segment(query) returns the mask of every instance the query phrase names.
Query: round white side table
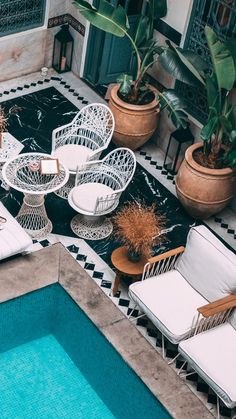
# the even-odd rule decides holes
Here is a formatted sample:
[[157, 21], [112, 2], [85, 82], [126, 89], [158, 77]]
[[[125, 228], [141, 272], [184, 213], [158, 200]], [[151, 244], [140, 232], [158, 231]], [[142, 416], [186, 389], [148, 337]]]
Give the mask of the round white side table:
[[68, 181], [69, 175], [69, 171], [59, 162], [59, 173], [47, 175], [40, 172], [40, 161], [43, 159], [49, 159], [53, 158], [49, 155], [41, 153], [24, 153], [7, 161], [3, 167], [2, 174], [4, 181], [11, 187], [19, 191], [24, 193], [24, 197], [23, 202], [16, 219], [30, 236], [35, 239], [41, 239], [48, 235], [52, 230], [52, 224], [47, 215], [44, 202], [44, 198], [46, 194], [53, 192], [62, 187]]

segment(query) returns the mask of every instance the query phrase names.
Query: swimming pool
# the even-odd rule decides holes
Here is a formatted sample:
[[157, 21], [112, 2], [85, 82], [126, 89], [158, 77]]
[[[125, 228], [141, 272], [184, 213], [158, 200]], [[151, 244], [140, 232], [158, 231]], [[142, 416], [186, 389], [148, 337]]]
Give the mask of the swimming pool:
[[99, 419], [116, 418], [149, 418], [166, 419], [171, 417], [164, 408], [88, 318], [59, 284], [49, 286], [1, 304], [0, 306], [0, 417], [13, 418], [95, 418]]

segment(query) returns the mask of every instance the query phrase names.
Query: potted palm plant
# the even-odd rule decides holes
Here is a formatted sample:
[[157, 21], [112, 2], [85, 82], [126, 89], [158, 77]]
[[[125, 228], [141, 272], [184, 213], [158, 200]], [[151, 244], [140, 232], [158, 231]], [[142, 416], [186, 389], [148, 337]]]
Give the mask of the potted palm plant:
[[176, 186], [178, 197], [189, 213], [198, 218], [204, 219], [222, 210], [231, 200], [235, 191], [236, 149], [236, 103], [233, 103], [232, 93], [236, 85], [236, 40], [222, 42], [211, 28], [207, 26], [204, 30], [211, 58], [211, 68], [196, 54], [188, 50], [176, 48], [169, 44], [170, 48], [164, 51], [160, 58], [162, 66], [175, 77], [194, 86], [202, 85], [206, 90], [208, 109], [208, 120], [201, 130], [200, 137], [202, 141], [191, 146], [186, 150], [185, 159], [180, 168], [176, 180]]
[[130, 42], [132, 49], [132, 53], [130, 59], [135, 68], [134, 74], [124, 74], [119, 77], [118, 84], [112, 88], [111, 92], [109, 105], [115, 117], [115, 129], [113, 140], [116, 145], [129, 147], [130, 149], [135, 150], [147, 141], [152, 135], [157, 127], [158, 113], [166, 107], [174, 124], [178, 128], [185, 128], [187, 118], [184, 110], [184, 105], [173, 89], [158, 92], [145, 81], [145, 77], [148, 70], [158, 59], [159, 55], [163, 53], [164, 49], [157, 44], [153, 39], [154, 25], [155, 20], [165, 16], [167, 12], [167, 0], [144, 0], [144, 5], [145, 15], [141, 15], [138, 19], [134, 30], [130, 30], [128, 18], [124, 8], [120, 5], [116, 7], [111, 4], [106, 0], [100, 0], [99, 5], [97, 8], [90, 4], [84, 0], [74, 0], [73, 3], [79, 10], [82, 15], [94, 26], [107, 32], [119, 37], [127, 37]]

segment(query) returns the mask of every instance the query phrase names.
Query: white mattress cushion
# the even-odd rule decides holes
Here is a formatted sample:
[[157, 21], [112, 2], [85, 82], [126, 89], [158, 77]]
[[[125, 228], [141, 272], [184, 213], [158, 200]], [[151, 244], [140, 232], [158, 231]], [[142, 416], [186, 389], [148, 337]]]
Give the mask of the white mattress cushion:
[[[82, 184], [72, 189], [72, 199], [75, 205], [80, 209], [87, 212], [94, 212], [96, 207], [98, 198], [102, 198], [112, 194], [115, 192], [111, 188], [106, 185], [99, 183], [85, 183], [87, 184]], [[110, 201], [110, 207], [114, 204], [113, 200]], [[109, 203], [106, 208], [107, 210], [109, 207]]]
[[0, 215], [6, 218], [7, 222], [3, 224], [3, 228], [0, 232], [0, 260], [14, 255], [23, 251], [32, 244], [32, 240], [30, 237], [23, 229], [4, 206], [1, 202], [0, 204]]
[[188, 237], [185, 251], [176, 263], [175, 267], [189, 283], [193, 287], [204, 297], [209, 301], [213, 301], [222, 298], [231, 293], [236, 293], [236, 255], [223, 245], [223, 243], [214, 236], [205, 226], [201, 225], [190, 230]]
[[187, 337], [189, 331], [191, 327], [193, 319], [197, 312], [197, 308], [208, 303], [205, 299], [191, 287], [178, 271], [173, 270], [158, 276], [152, 277], [140, 282], [133, 283], [129, 288], [130, 297], [134, 300], [147, 315], [153, 323], [171, 342], [176, 343]]
[[224, 401], [229, 407], [233, 407], [236, 403], [236, 331], [228, 322], [212, 329], [197, 335], [180, 343], [179, 350], [190, 362], [192, 366], [204, 379], [210, 386]]
[[76, 172], [77, 168], [77, 166], [84, 163], [89, 159], [89, 155], [91, 154], [92, 150], [87, 147], [81, 145], [71, 144], [66, 144], [56, 149], [54, 153], [54, 156], [59, 159], [63, 165], [69, 169], [69, 171]]

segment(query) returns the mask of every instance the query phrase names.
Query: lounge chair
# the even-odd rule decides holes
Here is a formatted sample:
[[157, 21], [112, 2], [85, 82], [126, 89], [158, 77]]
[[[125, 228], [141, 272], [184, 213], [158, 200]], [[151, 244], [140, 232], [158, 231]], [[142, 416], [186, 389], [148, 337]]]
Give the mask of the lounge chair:
[[129, 296], [145, 315], [146, 315], [168, 340], [174, 344], [178, 344], [183, 340], [189, 337], [192, 332], [198, 308], [207, 304], [236, 292], [236, 255], [223, 245], [205, 226], [201, 225], [190, 229], [187, 239], [186, 248], [181, 247], [162, 255], [151, 258], [145, 267], [142, 281], [133, 283], [129, 288]]
[[[179, 352], [193, 370], [197, 372], [209, 386], [213, 389], [217, 396], [217, 414], [220, 418], [219, 401], [219, 397], [227, 407], [232, 408], [236, 406], [236, 336], [236, 295], [229, 296], [200, 308], [198, 310], [202, 317], [198, 322], [198, 327], [194, 336], [180, 343], [179, 348]], [[222, 323], [220, 324], [215, 327], [216, 323]], [[230, 315], [234, 308], [233, 315]]]

